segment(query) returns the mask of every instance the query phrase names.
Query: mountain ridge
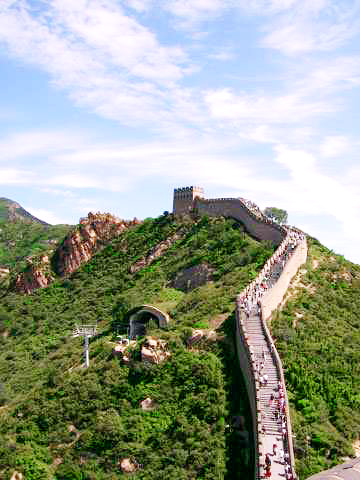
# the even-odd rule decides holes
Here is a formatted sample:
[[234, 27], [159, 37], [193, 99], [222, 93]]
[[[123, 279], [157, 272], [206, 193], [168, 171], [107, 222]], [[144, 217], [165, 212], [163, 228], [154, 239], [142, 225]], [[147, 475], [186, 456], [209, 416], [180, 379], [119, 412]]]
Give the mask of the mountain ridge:
[[18, 203], [12, 200], [5, 197], [0, 197], [0, 221], [5, 220], [14, 221], [19, 220], [23, 221], [27, 223], [31, 222], [39, 223], [45, 226], [50, 226], [50, 224], [34, 216], [26, 210]]

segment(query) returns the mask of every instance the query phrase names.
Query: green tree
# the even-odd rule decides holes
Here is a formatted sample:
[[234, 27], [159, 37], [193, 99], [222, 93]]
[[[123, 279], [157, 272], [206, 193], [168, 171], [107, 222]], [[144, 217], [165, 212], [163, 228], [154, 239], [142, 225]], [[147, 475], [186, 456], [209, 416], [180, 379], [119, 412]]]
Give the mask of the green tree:
[[281, 209], [274, 207], [266, 207], [263, 213], [268, 217], [280, 224], [286, 224], [288, 220], [288, 214], [286, 210]]

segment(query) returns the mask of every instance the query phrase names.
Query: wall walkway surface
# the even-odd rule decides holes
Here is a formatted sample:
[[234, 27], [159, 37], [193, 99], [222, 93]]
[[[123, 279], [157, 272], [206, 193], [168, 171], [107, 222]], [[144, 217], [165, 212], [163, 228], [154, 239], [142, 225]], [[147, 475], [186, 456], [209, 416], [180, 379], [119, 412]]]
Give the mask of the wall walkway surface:
[[306, 262], [307, 256], [307, 243], [305, 238], [298, 245], [296, 249], [284, 266], [283, 270], [281, 275], [271, 289], [270, 289], [262, 296], [262, 313], [265, 320], [269, 319], [272, 313], [281, 303], [289, 286], [291, 281], [296, 274], [300, 267], [302, 265]]
[[[271, 266], [260, 273], [253, 283], [254, 289], [256, 285], [263, 285], [263, 278], [267, 275], [268, 287], [262, 295], [255, 294], [255, 302], [248, 302], [244, 300], [254, 293], [251, 284], [237, 299], [236, 309], [237, 327], [237, 344], [239, 361], [243, 372], [249, 398], [253, 422], [255, 450], [257, 454], [257, 461], [255, 471], [255, 479], [264, 478], [265, 472], [265, 457], [267, 453], [272, 462], [271, 471], [273, 479], [292, 479], [296, 478], [291, 426], [284, 374], [281, 361], [266, 323], [271, 314], [280, 304], [292, 279], [296, 274], [301, 265], [306, 261], [307, 253], [306, 238], [300, 239], [292, 251], [279, 254], [288, 240], [287, 236], [269, 261]], [[279, 394], [279, 384], [283, 393], [284, 403], [282, 416], [277, 414], [280, 408], [275, 399], [272, 403], [270, 398]], [[278, 257], [280, 261], [272, 261], [273, 257]], [[277, 451], [275, 456], [273, 450], [274, 443]], [[266, 385], [261, 379], [267, 377]]]

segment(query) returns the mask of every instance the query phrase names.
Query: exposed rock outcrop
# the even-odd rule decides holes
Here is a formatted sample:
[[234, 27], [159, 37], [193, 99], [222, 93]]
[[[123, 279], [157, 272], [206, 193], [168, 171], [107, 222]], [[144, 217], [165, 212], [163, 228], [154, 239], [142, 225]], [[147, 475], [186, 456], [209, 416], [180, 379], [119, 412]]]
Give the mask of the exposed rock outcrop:
[[24, 478], [23, 474], [19, 472], [15, 471], [14, 471], [12, 475], [10, 480], [23, 480]]
[[146, 341], [142, 347], [141, 352], [141, 357], [142, 361], [155, 364], [159, 364], [167, 360], [171, 356], [170, 352], [166, 348], [166, 342], [162, 340], [151, 337], [147, 337]]
[[3, 278], [8, 276], [9, 275], [10, 271], [9, 269], [4, 267], [0, 267], [0, 278]]
[[27, 261], [28, 265], [25, 271], [18, 275], [16, 279], [16, 290], [22, 293], [30, 294], [35, 289], [46, 287], [55, 279], [51, 274], [50, 264], [48, 255], [43, 255], [34, 259], [28, 256]]
[[23, 293], [30, 293], [36, 289], [48, 286], [54, 279], [54, 272], [51, 271], [53, 267], [56, 273], [62, 276], [70, 274], [79, 268], [81, 264], [85, 263], [90, 260], [93, 254], [130, 227], [141, 223], [135, 218], [130, 221], [120, 219], [108, 213], [104, 214], [98, 213], [95, 214], [90, 212], [87, 217], [80, 219], [79, 226], [67, 235], [61, 245], [56, 249], [51, 262], [48, 255], [43, 255], [40, 257], [27, 257], [27, 268], [20, 274], [16, 277], [16, 290]]
[[149, 396], [142, 401], [141, 400], [140, 405], [143, 411], [150, 411], [154, 409], [155, 407], [155, 403]]
[[130, 267], [130, 272], [135, 273], [145, 267], [149, 265], [155, 260], [161, 256], [182, 236], [182, 232], [178, 232], [172, 236], [161, 242], [151, 249], [145, 257], [143, 257]]
[[125, 473], [131, 473], [135, 472], [138, 467], [137, 468], [137, 464], [130, 460], [132, 459], [129, 458], [123, 458], [119, 463], [120, 467], [124, 474]]
[[129, 340], [124, 339], [124, 340], [120, 342], [114, 347], [113, 351], [113, 355], [116, 356], [120, 356], [124, 362], [125, 363], [129, 363], [131, 358], [131, 350], [134, 346], [135, 347], [137, 342], [134, 340], [127, 341]]
[[192, 332], [192, 335], [188, 338], [187, 342], [188, 346], [192, 346], [193, 344], [197, 343], [201, 340], [205, 340], [216, 341], [217, 337], [216, 331], [212, 330], [207, 330], [197, 329]]
[[94, 253], [124, 231], [130, 227], [141, 223], [135, 218], [131, 221], [122, 220], [108, 213], [104, 214], [98, 213], [94, 214], [90, 212], [86, 218], [82, 218], [79, 225], [76, 230], [69, 234], [64, 240], [62, 244], [57, 250], [55, 258], [55, 267], [58, 274], [63, 275], [69, 274], [75, 271], [82, 264], [90, 260]]

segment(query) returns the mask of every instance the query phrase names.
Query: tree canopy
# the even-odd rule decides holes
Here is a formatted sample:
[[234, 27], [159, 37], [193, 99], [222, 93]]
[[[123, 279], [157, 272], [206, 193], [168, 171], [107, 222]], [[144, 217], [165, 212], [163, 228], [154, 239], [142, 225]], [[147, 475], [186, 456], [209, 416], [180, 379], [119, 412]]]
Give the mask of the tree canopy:
[[288, 214], [286, 210], [281, 209], [274, 207], [266, 207], [264, 211], [265, 215], [278, 223], [282, 224], [286, 224], [288, 220]]

